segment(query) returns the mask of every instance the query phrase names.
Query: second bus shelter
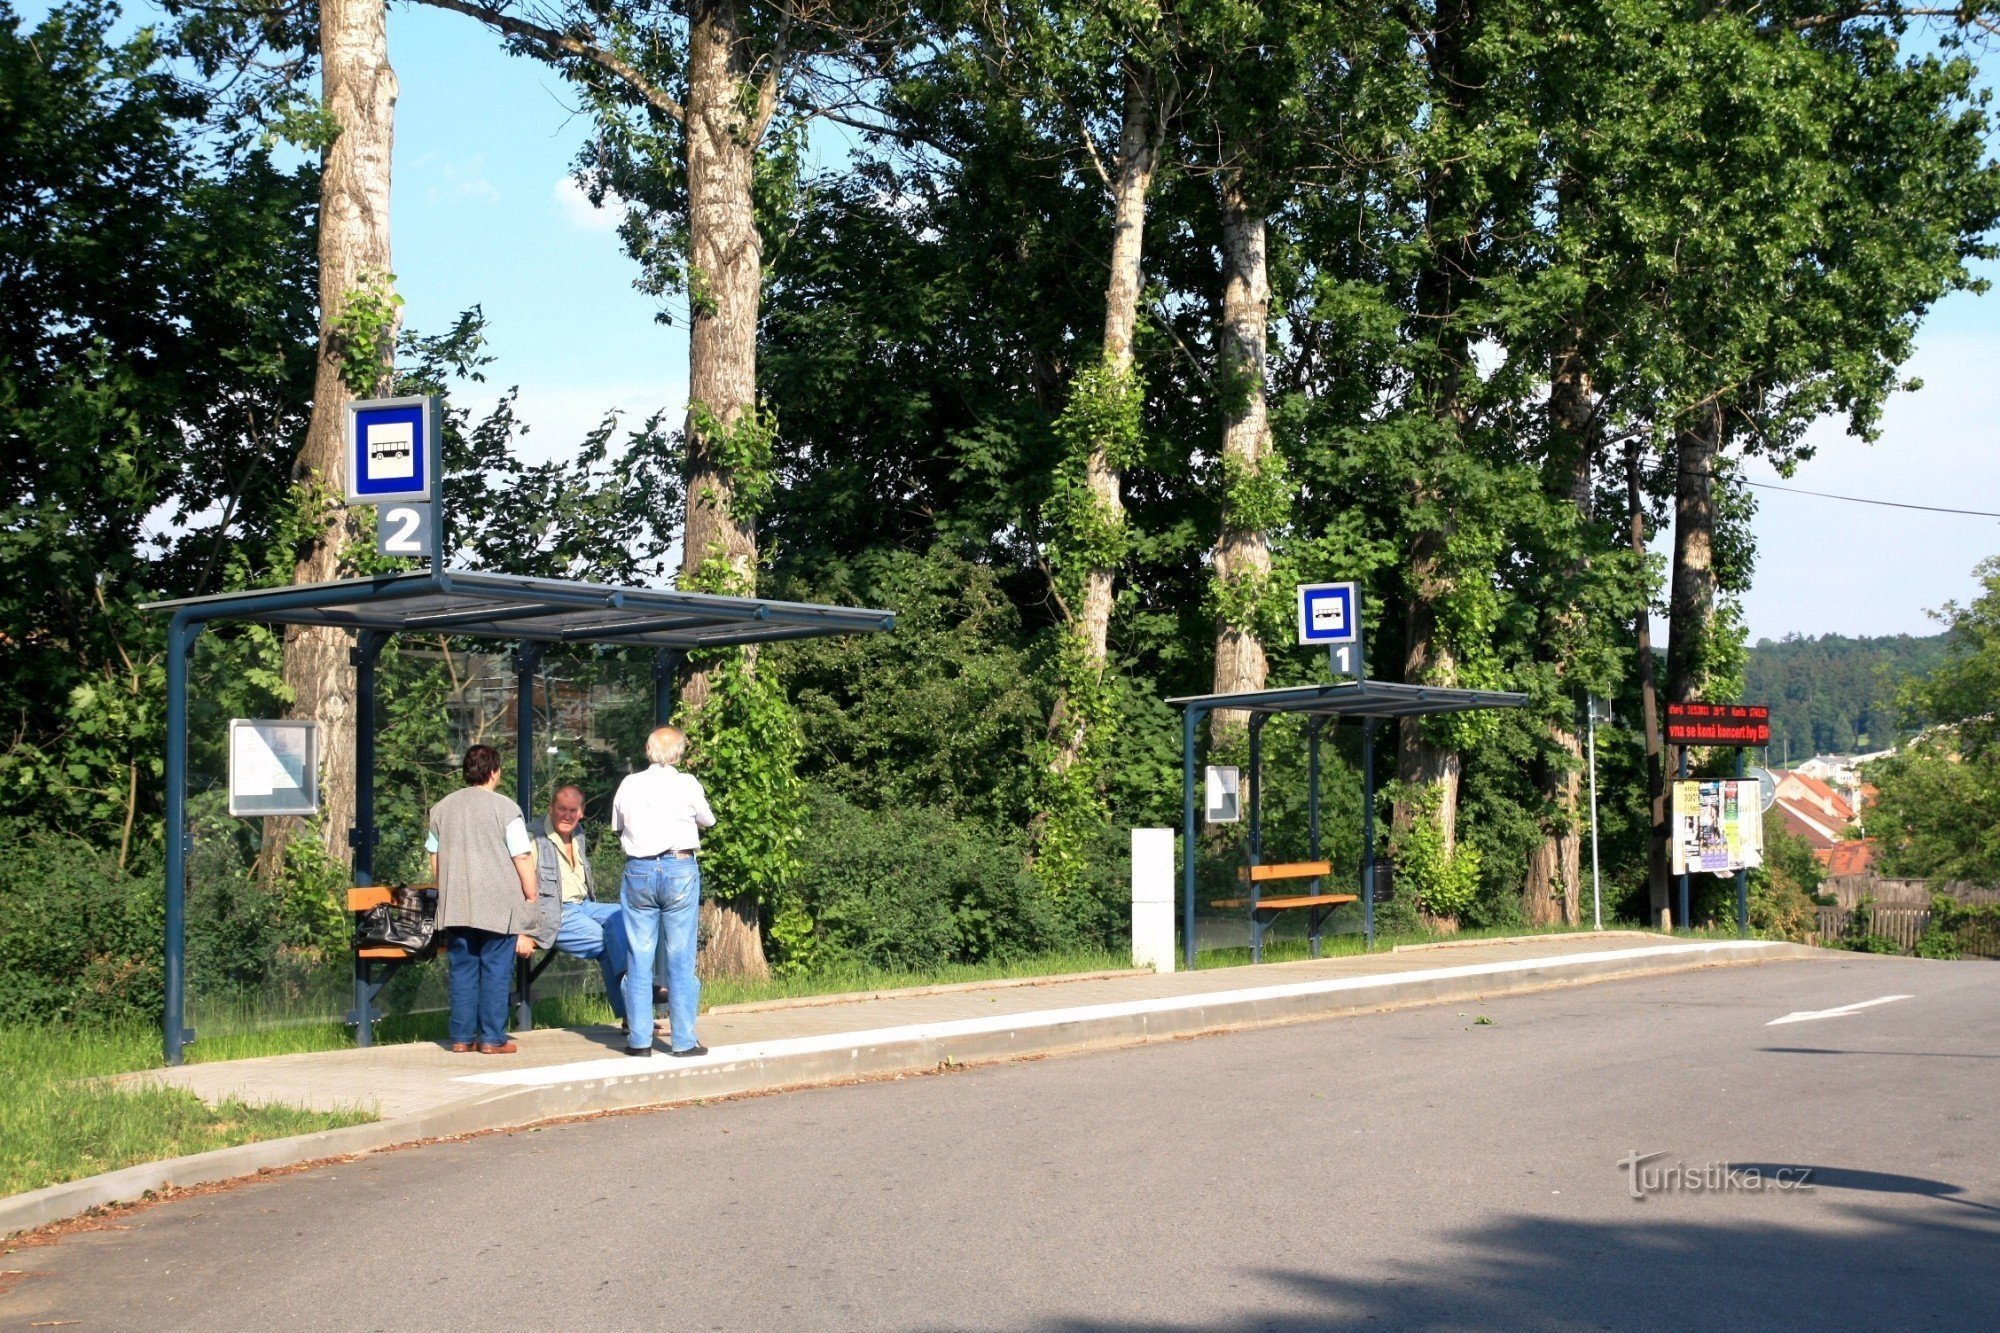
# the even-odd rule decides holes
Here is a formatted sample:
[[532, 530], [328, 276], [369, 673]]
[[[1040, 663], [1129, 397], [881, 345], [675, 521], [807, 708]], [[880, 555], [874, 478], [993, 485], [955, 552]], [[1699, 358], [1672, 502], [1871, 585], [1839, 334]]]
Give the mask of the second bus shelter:
[[1254, 867], [1262, 853], [1262, 730], [1272, 715], [1295, 714], [1307, 717], [1309, 857], [1318, 860], [1320, 847], [1321, 736], [1327, 724], [1352, 719], [1361, 725], [1363, 851], [1359, 882], [1367, 947], [1373, 948], [1376, 862], [1374, 749], [1376, 732], [1383, 721], [1494, 708], [1520, 708], [1529, 702], [1527, 694], [1364, 680], [1337, 683], [1186, 697], [1168, 700], [1183, 709], [1183, 794], [1182, 873], [1185, 966], [1195, 967], [1197, 780], [1196, 748], [1201, 720], [1223, 711], [1247, 714], [1249, 743], [1247, 830], [1249, 860]]

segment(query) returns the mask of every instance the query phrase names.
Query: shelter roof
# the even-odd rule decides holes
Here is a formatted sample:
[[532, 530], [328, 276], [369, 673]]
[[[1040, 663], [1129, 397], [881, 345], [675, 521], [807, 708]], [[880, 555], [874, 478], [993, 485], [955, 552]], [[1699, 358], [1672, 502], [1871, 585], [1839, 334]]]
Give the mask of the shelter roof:
[[1364, 680], [1353, 682], [1183, 697], [1168, 700], [1169, 704], [1210, 712], [1226, 709], [1259, 714], [1291, 713], [1324, 716], [1370, 718], [1395, 718], [1495, 708], [1521, 708], [1529, 702], [1527, 694]]
[[675, 649], [703, 648], [885, 630], [893, 626], [894, 616], [887, 611], [604, 585], [530, 576], [438, 570], [239, 592], [151, 603], [145, 607], [201, 623], [226, 621], [323, 626], [402, 633], [423, 633], [549, 643], [599, 643]]

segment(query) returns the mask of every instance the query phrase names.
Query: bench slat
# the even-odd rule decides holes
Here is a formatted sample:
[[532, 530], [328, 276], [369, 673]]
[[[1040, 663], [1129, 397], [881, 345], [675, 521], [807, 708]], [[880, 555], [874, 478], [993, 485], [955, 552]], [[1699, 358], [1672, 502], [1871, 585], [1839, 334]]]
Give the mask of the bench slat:
[[415, 957], [410, 951], [396, 947], [373, 947], [357, 949], [356, 954], [361, 959], [407, 959]]
[[1331, 861], [1310, 861], [1294, 863], [1275, 863], [1239, 868], [1238, 879], [1259, 882], [1292, 879], [1307, 879], [1328, 876], [1332, 871]]
[[[1358, 901], [1358, 896], [1351, 894], [1323, 894], [1289, 897], [1265, 898], [1258, 900], [1255, 905], [1259, 909], [1271, 909], [1278, 910], [1329, 905], [1339, 905]], [[1252, 906], [1251, 900], [1245, 897], [1212, 901], [1211, 906], [1218, 908], [1239, 908]]]
[[348, 891], [348, 911], [355, 913], [366, 911], [374, 907], [390, 903], [392, 899], [392, 890], [385, 886], [367, 886], [365, 887], [350, 887]]

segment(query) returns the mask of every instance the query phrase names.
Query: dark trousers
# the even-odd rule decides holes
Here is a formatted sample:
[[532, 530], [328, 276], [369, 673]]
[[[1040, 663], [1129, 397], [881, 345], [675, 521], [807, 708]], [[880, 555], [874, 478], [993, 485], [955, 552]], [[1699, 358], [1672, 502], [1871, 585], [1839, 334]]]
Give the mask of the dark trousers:
[[450, 1039], [453, 1044], [503, 1044], [507, 1039], [507, 1013], [515, 952], [515, 935], [457, 927], [448, 933], [446, 948], [449, 965]]

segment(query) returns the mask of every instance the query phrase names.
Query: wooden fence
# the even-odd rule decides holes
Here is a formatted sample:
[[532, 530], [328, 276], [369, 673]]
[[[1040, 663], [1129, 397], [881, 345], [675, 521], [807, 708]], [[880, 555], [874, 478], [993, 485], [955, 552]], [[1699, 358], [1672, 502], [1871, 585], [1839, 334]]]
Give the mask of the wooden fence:
[[[1870, 907], [1869, 933], [1893, 941], [1905, 952], [1911, 952], [1928, 927], [1932, 911], [1927, 907], [1915, 907], [1904, 904], [1875, 904]], [[1965, 958], [2000, 959], [2000, 926], [1974, 925], [1962, 928], [1956, 933], [1956, 946]], [[1851, 911], [1838, 906], [1821, 906], [1816, 909], [1818, 943], [1831, 946], [1845, 933]]]
[[2000, 903], [2000, 888], [1982, 887], [1963, 882], [1879, 877], [1871, 874], [1829, 877], [1822, 883], [1820, 891], [1835, 897], [1840, 907], [1850, 911], [1866, 898], [1879, 905], [1928, 906], [1934, 893], [1941, 893], [1969, 905]]

